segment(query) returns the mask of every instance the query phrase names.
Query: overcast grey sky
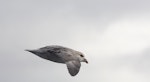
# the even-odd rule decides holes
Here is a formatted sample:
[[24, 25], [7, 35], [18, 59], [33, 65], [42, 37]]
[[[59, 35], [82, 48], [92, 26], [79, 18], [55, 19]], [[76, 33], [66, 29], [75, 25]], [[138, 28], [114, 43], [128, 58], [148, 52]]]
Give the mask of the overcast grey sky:
[[[150, 29], [150, 1], [146, 0], [1, 0], [0, 3], [0, 53], [0, 82], [64, 82], [150, 82]], [[33, 49], [43, 47], [47, 45], [60, 45], [75, 49], [84, 53], [86, 57], [89, 61], [89, 64], [87, 65], [83, 63], [79, 74], [75, 77], [70, 76], [65, 65], [51, 62], [42, 59], [30, 53], [23, 51], [26, 49]]]

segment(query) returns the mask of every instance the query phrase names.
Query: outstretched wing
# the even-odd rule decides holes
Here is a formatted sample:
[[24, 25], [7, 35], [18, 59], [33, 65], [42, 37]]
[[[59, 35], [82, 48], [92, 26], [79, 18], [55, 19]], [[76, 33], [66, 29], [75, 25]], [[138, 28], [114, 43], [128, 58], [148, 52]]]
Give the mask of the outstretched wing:
[[80, 61], [74, 60], [75, 61], [70, 61], [66, 62], [67, 67], [69, 72], [71, 76], [74, 76], [79, 72], [81, 64]]
[[[37, 50], [34, 50], [34, 54], [35, 54], [40, 57], [54, 62], [60, 63], [64, 63], [64, 61], [60, 55], [58, 54], [61, 54], [61, 50], [62, 49], [53, 47], [47, 46], [42, 48], [41, 48]], [[30, 52], [31, 52], [31, 51], [30, 50]]]

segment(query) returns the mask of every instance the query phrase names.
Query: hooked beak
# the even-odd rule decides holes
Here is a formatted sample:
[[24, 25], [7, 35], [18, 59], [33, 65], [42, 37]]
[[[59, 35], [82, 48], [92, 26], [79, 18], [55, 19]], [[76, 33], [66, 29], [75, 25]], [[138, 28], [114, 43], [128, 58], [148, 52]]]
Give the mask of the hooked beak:
[[84, 61], [84, 62], [88, 64], [88, 62], [85, 58]]

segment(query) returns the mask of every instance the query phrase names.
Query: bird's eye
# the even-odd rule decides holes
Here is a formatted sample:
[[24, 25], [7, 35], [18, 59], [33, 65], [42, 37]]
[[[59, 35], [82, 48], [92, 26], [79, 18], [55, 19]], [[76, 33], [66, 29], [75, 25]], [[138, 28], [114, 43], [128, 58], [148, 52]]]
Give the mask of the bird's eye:
[[82, 54], [79, 56], [84, 57]]

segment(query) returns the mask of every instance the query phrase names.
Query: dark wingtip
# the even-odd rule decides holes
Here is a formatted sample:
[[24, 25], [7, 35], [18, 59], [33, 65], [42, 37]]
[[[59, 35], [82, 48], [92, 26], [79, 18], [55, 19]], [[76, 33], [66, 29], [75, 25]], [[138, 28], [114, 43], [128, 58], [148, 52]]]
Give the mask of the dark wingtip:
[[69, 74], [73, 77], [77, 76], [75, 75], [73, 75]]
[[33, 50], [24, 49], [26, 50], [24, 51], [32, 52], [33, 54]]
[[72, 77], [75, 77], [78, 73], [79, 72], [75, 73], [71, 73], [69, 72]]
[[23, 51], [31, 51], [27, 49], [26, 49]]

